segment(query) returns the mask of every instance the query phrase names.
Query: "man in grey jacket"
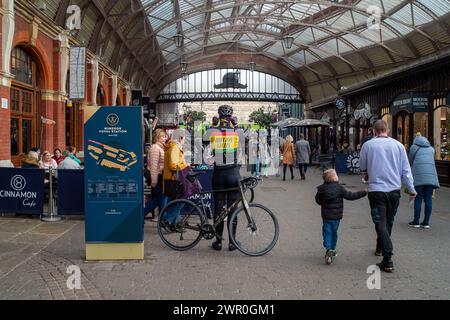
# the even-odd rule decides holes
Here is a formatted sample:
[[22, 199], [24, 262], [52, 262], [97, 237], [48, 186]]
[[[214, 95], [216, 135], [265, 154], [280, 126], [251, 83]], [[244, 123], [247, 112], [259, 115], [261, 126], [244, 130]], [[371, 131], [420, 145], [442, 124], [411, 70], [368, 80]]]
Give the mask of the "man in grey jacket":
[[296, 142], [295, 146], [296, 158], [299, 165], [300, 174], [302, 180], [305, 180], [305, 176], [309, 162], [311, 152], [309, 142], [304, 139], [304, 135], [300, 133], [299, 139], [300, 137], [299, 141]]

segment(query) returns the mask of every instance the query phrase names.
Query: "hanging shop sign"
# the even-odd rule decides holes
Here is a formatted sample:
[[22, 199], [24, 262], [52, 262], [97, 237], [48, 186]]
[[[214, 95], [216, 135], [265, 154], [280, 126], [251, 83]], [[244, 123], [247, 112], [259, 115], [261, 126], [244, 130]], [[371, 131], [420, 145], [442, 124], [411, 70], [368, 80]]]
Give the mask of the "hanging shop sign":
[[335, 107], [339, 110], [341, 110], [345, 108], [346, 106], [345, 100], [341, 97], [338, 97], [335, 101]]
[[132, 90], [131, 99], [132, 100], [131, 103], [132, 106], [141, 106], [142, 104], [142, 98], [143, 98], [142, 94], [142, 90]]
[[7, 168], [0, 168], [0, 212], [7, 212], [31, 214], [43, 214], [44, 194], [44, 186], [45, 170], [33, 169]]
[[329, 117], [328, 113], [325, 112], [322, 116], [320, 120], [321, 121], [325, 123], [330, 123], [330, 115]]
[[69, 81], [69, 99], [85, 99], [85, 95], [86, 63], [86, 47], [70, 47], [70, 55], [69, 66], [70, 70]]
[[94, 108], [89, 106], [85, 112], [84, 140], [85, 144], [85, 173], [84, 177], [86, 230], [86, 259], [91, 260], [130, 259], [143, 259], [143, 188], [142, 155], [142, 108], [106, 107]]
[[372, 117], [371, 108], [369, 104], [364, 102], [364, 103], [359, 104], [353, 113], [355, 120], [364, 119], [368, 120], [369, 119]]
[[401, 111], [405, 111], [409, 113], [420, 112], [427, 112], [431, 96], [429, 92], [409, 92], [398, 95], [394, 100], [391, 105], [390, 112], [394, 115]]

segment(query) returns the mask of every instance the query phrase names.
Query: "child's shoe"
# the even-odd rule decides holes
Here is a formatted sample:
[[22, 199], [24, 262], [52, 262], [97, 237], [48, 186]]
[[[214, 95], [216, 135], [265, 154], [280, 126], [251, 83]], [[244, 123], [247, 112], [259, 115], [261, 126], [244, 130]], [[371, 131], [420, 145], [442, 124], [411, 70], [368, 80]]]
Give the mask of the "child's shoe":
[[327, 265], [328, 263], [328, 265], [332, 263], [334, 259], [334, 251], [330, 249], [327, 249], [325, 256], [325, 261]]

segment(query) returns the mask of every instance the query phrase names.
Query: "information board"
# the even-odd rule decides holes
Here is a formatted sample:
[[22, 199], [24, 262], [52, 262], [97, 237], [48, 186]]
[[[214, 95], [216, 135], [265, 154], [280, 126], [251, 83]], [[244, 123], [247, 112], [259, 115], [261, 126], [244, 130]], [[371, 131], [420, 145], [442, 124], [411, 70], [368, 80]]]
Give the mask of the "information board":
[[86, 122], [84, 128], [85, 135], [84, 139], [85, 169], [84, 183], [85, 197], [86, 234], [86, 242], [134, 243], [143, 241], [143, 183], [142, 160], [142, 112], [141, 107], [100, 107]]

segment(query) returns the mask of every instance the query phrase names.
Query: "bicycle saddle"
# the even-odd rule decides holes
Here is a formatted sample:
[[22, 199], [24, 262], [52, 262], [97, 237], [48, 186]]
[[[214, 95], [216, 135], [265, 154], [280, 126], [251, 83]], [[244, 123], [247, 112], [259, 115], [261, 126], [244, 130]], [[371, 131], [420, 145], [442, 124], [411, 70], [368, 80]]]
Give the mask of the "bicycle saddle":
[[242, 178], [241, 183], [249, 188], [253, 188], [256, 187], [257, 183], [258, 183], [258, 179], [254, 177], [247, 177], [243, 179]]

